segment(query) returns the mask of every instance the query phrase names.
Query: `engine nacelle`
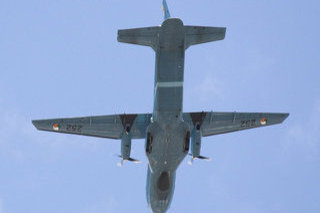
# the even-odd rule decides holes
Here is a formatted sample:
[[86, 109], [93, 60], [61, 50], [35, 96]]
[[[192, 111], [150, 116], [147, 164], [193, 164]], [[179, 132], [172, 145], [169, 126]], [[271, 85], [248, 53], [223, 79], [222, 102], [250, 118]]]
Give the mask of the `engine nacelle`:
[[210, 158], [206, 157], [200, 155], [201, 147], [201, 141], [202, 137], [201, 126], [199, 123], [196, 123], [195, 127], [193, 129], [191, 139], [191, 151], [192, 159], [189, 164], [192, 164], [192, 161], [197, 158], [199, 159], [210, 160]]
[[124, 160], [128, 160], [130, 158], [131, 148], [131, 136], [130, 132], [125, 131], [122, 136], [121, 141], [121, 156], [123, 159]]
[[193, 129], [191, 137], [191, 153], [193, 158], [196, 158], [200, 156], [201, 146], [201, 141], [202, 135], [200, 125], [198, 122]]
[[132, 139], [131, 138], [131, 134], [130, 132], [131, 128], [129, 124], [125, 126], [122, 136], [121, 141], [121, 154], [119, 157], [123, 158], [122, 159], [120, 163], [117, 165], [122, 166], [123, 162], [126, 161], [130, 161], [136, 163], [140, 163], [140, 161], [130, 157], [131, 149], [131, 143]]

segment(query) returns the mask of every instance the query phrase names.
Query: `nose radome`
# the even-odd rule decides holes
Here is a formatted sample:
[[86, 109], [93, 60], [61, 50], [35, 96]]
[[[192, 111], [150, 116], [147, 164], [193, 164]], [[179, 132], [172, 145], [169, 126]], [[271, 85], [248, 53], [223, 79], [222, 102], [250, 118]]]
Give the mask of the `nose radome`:
[[162, 172], [158, 180], [157, 186], [159, 190], [163, 191], [167, 191], [170, 187], [170, 183], [169, 174], [168, 172]]
[[167, 211], [168, 207], [168, 201], [164, 200], [163, 201], [161, 200], [159, 201], [157, 201], [151, 204], [151, 208], [153, 213], [165, 213]]

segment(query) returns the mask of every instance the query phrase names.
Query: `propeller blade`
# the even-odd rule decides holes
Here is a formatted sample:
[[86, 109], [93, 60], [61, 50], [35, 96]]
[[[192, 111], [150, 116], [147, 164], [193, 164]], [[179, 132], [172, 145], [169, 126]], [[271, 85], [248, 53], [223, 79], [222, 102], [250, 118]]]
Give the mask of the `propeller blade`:
[[211, 158], [203, 156], [198, 156], [197, 158], [208, 161], [211, 161]]
[[193, 157], [187, 162], [189, 165], [193, 165], [193, 163], [195, 159], [199, 159], [209, 161], [211, 161], [211, 158], [203, 156], [200, 155], [195, 157], [196, 156], [194, 156], [190, 153], [188, 154]]
[[193, 166], [194, 159], [196, 159], [192, 157], [187, 163], [191, 166], [192, 164]]
[[124, 163], [124, 162], [129, 161], [135, 163], [141, 163], [141, 161], [130, 157], [128, 159], [124, 159], [121, 155], [116, 155], [123, 160], [121, 160], [121, 161], [116, 164], [120, 167], [122, 167]]
[[122, 167], [123, 165], [123, 160], [121, 160], [121, 161], [117, 163], [118, 168], [119, 167]]
[[135, 163], [141, 163], [141, 161], [130, 157], [131, 158], [127, 159], [129, 161]]

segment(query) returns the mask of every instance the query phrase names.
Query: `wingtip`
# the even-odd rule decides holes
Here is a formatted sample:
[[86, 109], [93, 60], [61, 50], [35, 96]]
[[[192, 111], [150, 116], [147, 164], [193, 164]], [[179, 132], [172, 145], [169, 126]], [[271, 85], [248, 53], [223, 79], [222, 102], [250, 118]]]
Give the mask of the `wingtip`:
[[37, 122], [37, 120], [33, 120], [31, 121], [35, 128], [38, 129]]
[[48, 125], [44, 122], [46, 120], [32, 120], [32, 123], [37, 130], [45, 130], [49, 131]]
[[280, 122], [282, 123], [289, 117], [290, 113], [282, 113], [283, 117], [282, 121]]
[[290, 114], [291, 113], [284, 113], [284, 119], [288, 118]]

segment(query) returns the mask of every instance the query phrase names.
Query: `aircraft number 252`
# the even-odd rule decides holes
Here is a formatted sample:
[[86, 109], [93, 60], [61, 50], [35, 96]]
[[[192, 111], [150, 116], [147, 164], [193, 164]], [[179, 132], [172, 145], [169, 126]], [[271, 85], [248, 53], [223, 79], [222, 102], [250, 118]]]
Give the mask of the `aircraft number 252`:
[[253, 127], [256, 126], [256, 120], [254, 119], [250, 119], [252, 120], [242, 120], [241, 123], [241, 127], [245, 128], [249, 127]]
[[81, 132], [82, 130], [82, 125], [72, 125], [68, 124], [66, 128], [67, 131], [72, 132]]

